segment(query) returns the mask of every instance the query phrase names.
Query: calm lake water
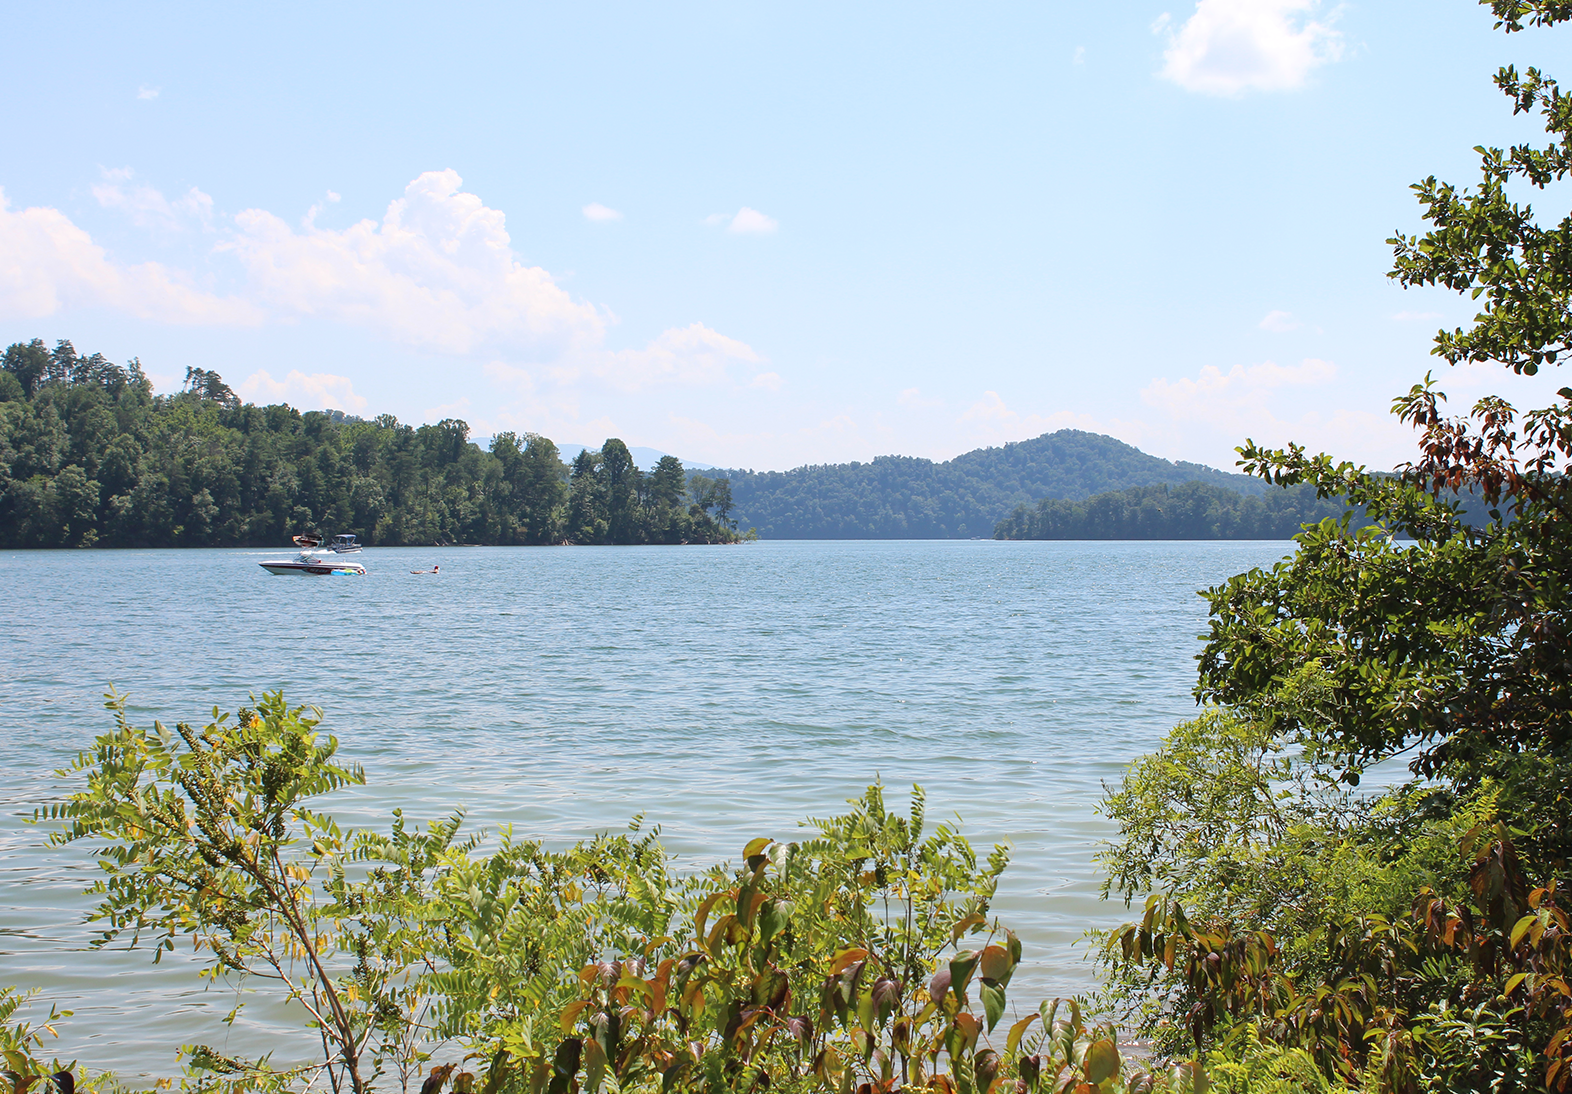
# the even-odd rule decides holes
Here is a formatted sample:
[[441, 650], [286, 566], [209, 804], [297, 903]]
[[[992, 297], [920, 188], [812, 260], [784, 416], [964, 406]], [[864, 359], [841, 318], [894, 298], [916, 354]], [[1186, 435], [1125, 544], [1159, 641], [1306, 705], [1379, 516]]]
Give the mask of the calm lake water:
[[[1092, 854], [1111, 829], [1094, 811], [1102, 786], [1194, 709], [1190, 693], [1206, 610], [1196, 590], [1287, 554], [1291, 543], [1038, 543], [921, 540], [916, 542], [766, 542], [735, 547], [367, 549], [367, 578], [270, 578], [255, 563], [280, 551], [7, 552], [0, 562], [0, 983], [35, 987], [76, 1014], [60, 1026], [59, 1055], [94, 1068], [169, 1075], [178, 1045], [199, 1041], [253, 1052], [283, 1041], [282, 1016], [253, 1001], [230, 1032], [217, 1021], [236, 1001], [234, 990], [206, 989], [188, 959], [151, 967], [148, 954], [88, 951], [82, 890], [96, 872], [77, 849], [52, 852], [20, 817], [61, 791], [49, 775], [111, 724], [100, 699], [107, 682], [131, 695], [134, 721], [199, 721], [268, 688], [323, 708], [348, 757], [366, 765], [368, 785], [325, 800], [327, 809], [352, 822], [381, 822], [396, 804], [424, 819], [466, 806], [474, 826], [568, 842], [646, 815], [686, 865], [734, 857], [754, 835], [792, 838], [801, 817], [829, 815], [878, 778], [895, 804], [914, 781], [928, 789], [932, 822], [959, 814], [974, 845], [1010, 840], [1014, 859], [994, 909], [1022, 935], [1027, 957], [1011, 996], [1070, 994], [1089, 986], [1083, 931], [1124, 919], [1124, 907], [1100, 902]], [[439, 576], [411, 576], [438, 561]]]

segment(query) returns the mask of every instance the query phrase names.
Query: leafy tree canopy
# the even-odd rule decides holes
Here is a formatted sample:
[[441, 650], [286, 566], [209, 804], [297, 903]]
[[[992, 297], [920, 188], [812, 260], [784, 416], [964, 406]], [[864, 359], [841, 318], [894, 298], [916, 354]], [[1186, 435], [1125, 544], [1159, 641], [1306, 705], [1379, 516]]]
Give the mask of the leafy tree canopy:
[[[1131, 899], [1151, 889], [1143, 918], [1112, 937], [1116, 990], [1172, 1052], [1189, 1042], [1225, 1047], [1247, 1033], [1309, 1054], [1327, 1077], [1387, 1092], [1572, 1089], [1572, 940], [1567, 896], [1572, 784], [1572, 386], [1551, 405], [1524, 413], [1496, 394], [1455, 415], [1430, 376], [1396, 401], [1395, 412], [1419, 431], [1418, 455], [1394, 477], [1302, 450], [1242, 446], [1244, 468], [1266, 481], [1363, 506], [1371, 526], [1327, 520], [1302, 532], [1295, 557], [1208, 591], [1212, 614], [1196, 696], [1218, 709], [1175, 731], [1158, 754], [1139, 763], [1106, 801], [1122, 832], [1107, 854], [1112, 889]], [[1393, 236], [1393, 278], [1404, 286], [1442, 285], [1480, 301], [1471, 325], [1437, 332], [1432, 353], [1449, 363], [1493, 363], [1518, 376], [1563, 363], [1572, 333], [1572, 216], [1546, 222], [1511, 195], [1563, 182], [1572, 170], [1572, 108], [1548, 74], [1506, 66], [1495, 77], [1516, 113], [1538, 114], [1548, 142], [1479, 150], [1479, 184], [1469, 189], [1429, 178], [1415, 185], [1427, 230]], [[1488, 0], [1500, 27], [1510, 33], [1572, 20], [1572, 6], [1556, 0]], [[1406, 764], [1412, 781], [1360, 797], [1354, 790], [1379, 763], [1388, 780]], [[1489, 522], [1464, 521], [1458, 492], [1479, 498]]]
[[65, 340], [51, 350], [36, 340], [8, 347], [0, 366], [0, 547], [280, 545], [299, 532], [352, 533], [371, 545], [728, 542], [737, 536], [708, 479], [690, 491], [685, 470], [674, 458], [646, 477], [633, 465], [621, 440], [607, 440], [604, 455], [588, 453], [592, 479], [572, 484], [552, 441], [534, 434], [499, 433], [487, 453], [468, 440], [468, 424], [452, 419], [412, 428], [385, 414], [369, 422], [337, 411], [302, 413], [288, 406], [245, 405], [216, 371], [189, 368], [181, 392], [156, 398], [137, 360], [122, 369], [97, 354], [83, 357]]

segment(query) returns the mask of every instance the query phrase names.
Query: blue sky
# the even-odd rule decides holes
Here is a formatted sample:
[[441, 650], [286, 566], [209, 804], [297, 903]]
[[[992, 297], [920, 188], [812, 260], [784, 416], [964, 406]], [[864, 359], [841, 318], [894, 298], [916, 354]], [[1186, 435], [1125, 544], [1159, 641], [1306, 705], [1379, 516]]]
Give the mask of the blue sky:
[[[479, 436], [507, 428], [592, 444], [609, 434], [711, 464], [776, 468], [897, 453], [941, 458], [1067, 426], [1109, 433], [1157, 454], [1227, 466], [1246, 435], [1391, 467], [1411, 446], [1386, 406], [1426, 371], [1435, 328], [1468, 320], [1467, 301], [1389, 283], [1387, 236], [1421, 224], [1408, 185], [1429, 174], [1472, 183], [1474, 145], [1531, 137], [1489, 80], [1503, 62], [1566, 70], [1566, 32], [1496, 33], [1487, 10], [1465, 0], [1314, 3], [1309, 0], [1130, 1], [1096, 7], [1061, 3], [881, 4], [270, 5], [263, 13], [214, 5], [9, 5], [0, 125], [0, 340], [71, 338], [79, 350], [140, 359], [161, 390], [174, 390], [188, 365], [215, 369], [248, 398], [426, 421], [460, 416]], [[1457, 403], [1494, 389], [1532, 404], [1566, 379], [1523, 381], [1439, 368]]]

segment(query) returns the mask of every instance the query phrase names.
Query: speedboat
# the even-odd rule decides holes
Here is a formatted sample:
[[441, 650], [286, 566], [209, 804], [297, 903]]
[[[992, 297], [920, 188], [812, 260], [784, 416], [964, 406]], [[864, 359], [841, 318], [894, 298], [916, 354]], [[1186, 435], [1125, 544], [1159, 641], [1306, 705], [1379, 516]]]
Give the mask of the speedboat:
[[325, 549], [338, 554], [356, 553], [362, 551], [362, 545], [358, 543], [355, 534], [338, 534]]
[[258, 564], [269, 573], [275, 575], [296, 574], [310, 576], [364, 576], [368, 570], [358, 562], [338, 560], [329, 561], [309, 550], [302, 550], [298, 558], [291, 560], [276, 560], [264, 561]]

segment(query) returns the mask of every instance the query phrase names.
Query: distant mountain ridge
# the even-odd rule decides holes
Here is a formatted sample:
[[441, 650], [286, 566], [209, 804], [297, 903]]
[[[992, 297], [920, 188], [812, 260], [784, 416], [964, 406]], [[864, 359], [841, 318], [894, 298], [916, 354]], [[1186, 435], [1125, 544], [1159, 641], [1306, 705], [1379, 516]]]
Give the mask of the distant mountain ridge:
[[1268, 487], [1261, 480], [1189, 462], [1164, 460], [1106, 435], [1066, 429], [1025, 441], [974, 450], [941, 463], [916, 457], [883, 456], [866, 463], [804, 466], [784, 472], [721, 469], [712, 474], [729, 479], [740, 528], [754, 527], [764, 539], [939, 538], [992, 537], [996, 525], [1021, 505], [1033, 505], [1045, 498], [1074, 500], [1131, 487], [1201, 482], [1251, 495], [1263, 494]]

